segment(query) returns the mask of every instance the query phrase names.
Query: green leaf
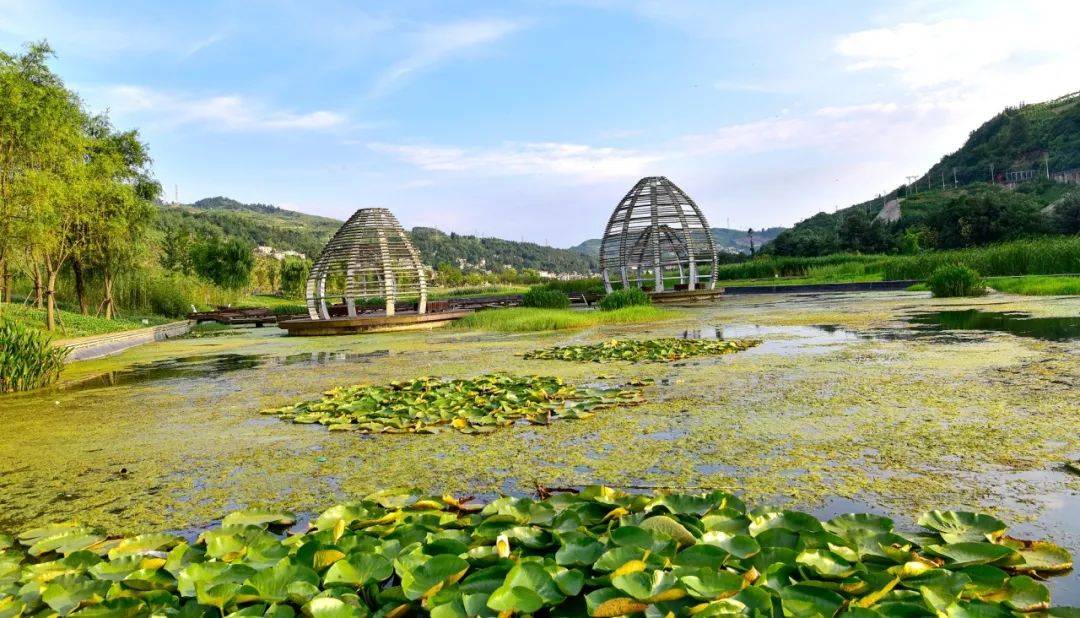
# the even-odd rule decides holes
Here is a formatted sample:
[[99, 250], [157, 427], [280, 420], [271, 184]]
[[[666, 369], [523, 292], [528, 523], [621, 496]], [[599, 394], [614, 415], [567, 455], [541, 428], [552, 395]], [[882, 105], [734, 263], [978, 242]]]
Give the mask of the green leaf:
[[844, 598], [835, 592], [821, 587], [805, 584], [796, 584], [783, 588], [780, 592], [781, 601], [785, 616], [804, 618], [818, 617], [827, 618], [834, 616], [844, 602]]
[[261, 509], [250, 509], [246, 510], [237, 511], [227, 514], [222, 521], [222, 526], [263, 526], [270, 525], [289, 526], [295, 523], [296, 519], [294, 514], [282, 511], [277, 511]]
[[469, 567], [469, 563], [459, 557], [447, 554], [440, 554], [425, 561], [415, 568], [404, 568], [398, 569], [401, 580], [401, 585], [406, 597], [411, 600], [421, 599], [437, 586], [442, 584], [449, 579], [465, 572]]
[[722, 599], [735, 595], [746, 585], [746, 581], [740, 574], [722, 570], [718, 571], [713, 569], [704, 568], [680, 577], [680, 581], [686, 588], [689, 594], [697, 599], [706, 600]]
[[946, 558], [950, 561], [947, 566], [955, 568], [981, 564], [1012, 564], [1021, 561], [1020, 555], [1014, 550], [1006, 546], [985, 542], [961, 542], [944, 545], [932, 545], [925, 548], [928, 552]]
[[305, 613], [312, 618], [360, 618], [366, 614], [357, 607], [349, 605], [339, 599], [327, 597], [313, 598], [304, 607]]
[[848, 577], [856, 572], [857, 566], [832, 551], [817, 549], [811, 549], [801, 552], [796, 558], [796, 562], [821, 577], [828, 579], [840, 579]]
[[742, 534], [731, 534], [720, 531], [711, 531], [705, 533], [702, 537], [702, 542], [719, 547], [737, 558], [742, 559], [750, 558], [760, 552], [761, 548], [758, 542], [752, 537]]
[[1018, 611], [1029, 612], [1048, 608], [1050, 600], [1049, 590], [1043, 585], [1035, 581], [1030, 576], [1021, 575], [1010, 578], [1006, 585], [1005, 591], [1006, 597], [1004, 603], [1009, 607]]
[[59, 615], [65, 616], [84, 605], [92, 605], [102, 602], [109, 588], [109, 581], [98, 581], [72, 574], [55, 577], [47, 584], [41, 594], [41, 599]]
[[487, 607], [500, 612], [514, 612], [526, 614], [535, 612], [544, 606], [544, 601], [537, 593], [527, 587], [499, 587], [487, 598]]
[[952, 544], [965, 542], [992, 541], [1000, 537], [1006, 531], [1006, 525], [1001, 521], [989, 515], [980, 513], [935, 510], [925, 513], [917, 520], [917, 524], [926, 528], [936, 531], [946, 543]]
[[354, 587], [358, 587], [385, 580], [393, 574], [393, 567], [390, 561], [380, 555], [364, 553], [355, 553], [342, 560], [339, 560], [332, 565], [324, 576], [323, 583], [327, 585], [338, 584], [346, 584]]
[[237, 594], [241, 599], [263, 601], [269, 603], [283, 603], [287, 601], [298, 604], [305, 603], [318, 592], [319, 577], [311, 568], [290, 563], [288, 559], [283, 559], [273, 567], [259, 572], [247, 579]]

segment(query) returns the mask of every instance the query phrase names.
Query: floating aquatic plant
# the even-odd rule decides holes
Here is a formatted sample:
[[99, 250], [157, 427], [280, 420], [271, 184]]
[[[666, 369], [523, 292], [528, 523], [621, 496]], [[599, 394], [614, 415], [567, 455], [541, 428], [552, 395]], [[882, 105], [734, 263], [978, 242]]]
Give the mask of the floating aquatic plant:
[[564, 383], [560, 378], [547, 376], [519, 376], [497, 373], [469, 379], [449, 380], [429, 377], [379, 386], [360, 385], [336, 388], [326, 392], [324, 398], [261, 412], [298, 423], [320, 423], [332, 430], [353, 430], [368, 433], [431, 433], [449, 427], [468, 434], [490, 433], [500, 426], [507, 426], [519, 421], [545, 425], [554, 419], [585, 419], [599, 409], [644, 402], [639, 390], [581, 388]]
[[850, 514], [823, 521], [797, 511], [747, 507], [735, 496], [722, 492], [692, 495], [633, 495], [595, 486], [576, 494], [560, 493], [541, 499], [503, 497], [481, 507], [448, 496], [428, 497], [415, 490], [383, 492], [326, 510], [302, 533], [286, 535], [279, 532], [297, 521], [291, 513], [259, 510], [234, 513], [190, 543], [172, 534], [149, 534], [109, 540], [102, 532], [74, 523], [45, 526], [11, 537], [0, 535], [0, 615], [148, 616], [251, 616], [341, 618], [430, 614], [439, 618], [521, 614], [600, 617], [630, 615], [661, 616], [1009, 616], [1021, 611], [1073, 617], [1079, 609], [1050, 608], [1050, 591], [1036, 579], [1071, 567], [1071, 555], [1049, 542], [1012, 540], [995, 518], [972, 513], [932, 512], [919, 520], [926, 531], [907, 535], [894, 529], [892, 520], [876, 515]]
[[523, 356], [527, 359], [560, 360], [591, 362], [601, 362], [622, 360], [631, 361], [674, 361], [690, 357], [728, 354], [745, 350], [760, 344], [760, 340], [749, 339], [739, 340], [717, 340], [665, 338], [646, 340], [621, 340], [615, 339], [593, 345], [563, 346], [530, 351]]

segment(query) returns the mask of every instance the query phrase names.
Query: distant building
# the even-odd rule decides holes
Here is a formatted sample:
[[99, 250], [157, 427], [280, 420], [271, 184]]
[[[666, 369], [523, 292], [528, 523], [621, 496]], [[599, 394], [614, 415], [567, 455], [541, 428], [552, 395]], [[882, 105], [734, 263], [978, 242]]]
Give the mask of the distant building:
[[291, 250], [279, 250], [271, 246], [260, 245], [254, 249], [254, 254], [269, 257], [271, 257], [279, 261], [283, 260], [287, 257], [296, 257], [300, 259], [306, 259], [306, 255], [303, 253]]

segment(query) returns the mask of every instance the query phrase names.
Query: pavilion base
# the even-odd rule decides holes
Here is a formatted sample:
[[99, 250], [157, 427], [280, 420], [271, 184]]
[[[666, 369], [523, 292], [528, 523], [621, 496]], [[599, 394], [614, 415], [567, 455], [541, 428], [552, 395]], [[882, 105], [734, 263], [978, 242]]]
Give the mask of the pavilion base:
[[329, 318], [324, 320], [300, 319], [287, 320], [278, 322], [278, 327], [287, 330], [288, 336], [324, 336], [397, 331], [406, 330], [429, 329], [443, 326], [472, 313], [472, 311], [447, 311], [421, 314], [400, 312], [392, 316], [380, 315]]
[[686, 304], [712, 301], [722, 297], [724, 293], [724, 289], [719, 287], [714, 289], [681, 290], [677, 291], [650, 292], [648, 293], [652, 301], [657, 304]]

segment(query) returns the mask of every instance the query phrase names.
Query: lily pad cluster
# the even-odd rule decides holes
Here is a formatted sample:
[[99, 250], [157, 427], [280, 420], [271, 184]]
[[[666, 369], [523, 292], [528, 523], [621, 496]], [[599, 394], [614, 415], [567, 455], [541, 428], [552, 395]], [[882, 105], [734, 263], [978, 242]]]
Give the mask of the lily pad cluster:
[[640, 390], [581, 388], [567, 384], [557, 377], [543, 376], [519, 376], [497, 373], [483, 375], [476, 378], [451, 380], [427, 377], [379, 386], [360, 385], [336, 388], [326, 392], [322, 399], [261, 412], [298, 423], [320, 423], [332, 430], [351, 430], [369, 433], [431, 433], [448, 428], [469, 434], [491, 433], [499, 427], [521, 422], [544, 425], [556, 419], [578, 419], [590, 417], [596, 410], [622, 405], [635, 405], [644, 401]]
[[648, 340], [623, 340], [613, 339], [606, 342], [591, 345], [569, 346], [562, 346], [530, 351], [523, 356], [527, 359], [560, 360], [588, 362], [627, 361], [647, 361], [666, 362], [675, 361], [691, 357], [719, 355], [743, 351], [760, 344], [761, 340], [750, 339], [736, 340], [718, 340], [671, 338], [660, 338]]
[[1050, 594], [1038, 578], [1070, 567], [1070, 554], [1050, 543], [1010, 539], [1001, 521], [984, 514], [934, 511], [918, 519], [923, 532], [900, 533], [887, 518], [865, 514], [843, 515], [824, 522], [801, 512], [768, 508], [748, 509], [737, 497], [723, 492], [693, 495], [632, 495], [596, 486], [577, 494], [559, 493], [540, 500], [504, 497], [478, 507], [450, 497], [425, 497], [418, 491], [385, 492], [325, 510], [300, 534], [279, 532], [296, 521], [292, 514], [258, 510], [235, 512], [191, 542], [167, 533], [109, 540], [97, 530], [71, 523], [43, 527], [0, 539], [0, 616], [254, 616], [330, 618], [392, 617], [430, 614], [438, 618], [527, 615], [614, 617], [626, 615], [663, 616], [1010, 616], [1033, 611], [1037, 615], [1076, 616], [1080, 609], [1050, 608]]

